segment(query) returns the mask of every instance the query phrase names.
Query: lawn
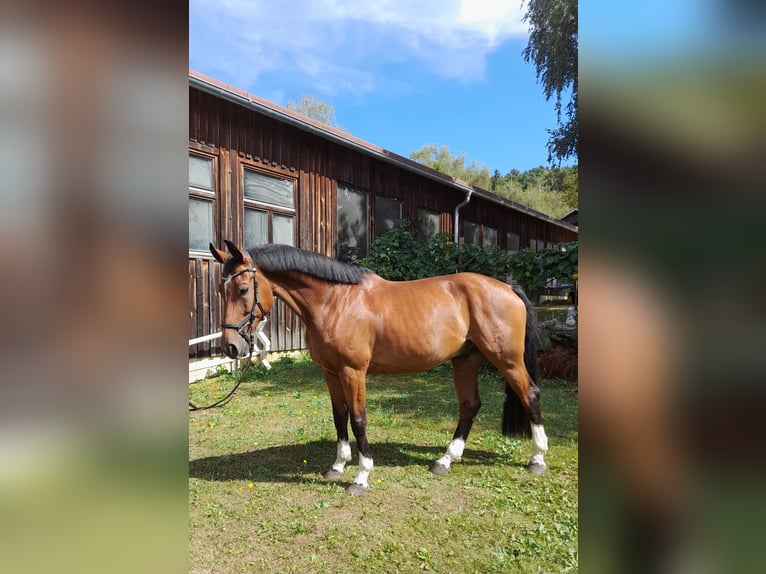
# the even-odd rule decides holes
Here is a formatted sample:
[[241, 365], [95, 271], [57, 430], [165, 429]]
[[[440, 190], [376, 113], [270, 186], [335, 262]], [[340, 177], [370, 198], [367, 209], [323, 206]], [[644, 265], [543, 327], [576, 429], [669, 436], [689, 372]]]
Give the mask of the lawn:
[[[457, 423], [457, 403], [448, 366], [411, 376], [368, 376], [368, 436], [375, 464], [369, 493], [353, 498], [344, 492], [357, 470], [357, 452], [352, 439], [353, 458], [341, 483], [325, 482], [320, 476], [335, 459], [336, 439], [329, 399], [321, 372], [305, 355], [282, 358], [268, 372], [261, 366], [249, 369], [234, 399], [222, 408], [189, 413], [189, 571], [194, 573], [287, 572], [303, 573], [414, 572], [577, 572], [578, 517], [577, 384], [559, 380], [541, 382], [543, 415], [549, 440], [548, 471], [541, 476], [531, 476], [524, 467], [532, 453], [531, 441], [502, 437], [500, 430], [504, 382], [489, 367], [482, 372], [480, 383], [482, 405], [460, 463], [453, 464], [450, 475], [436, 478], [429, 473], [430, 464], [443, 454]], [[233, 382], [229, 374], [190, 386], [191, 400], [202, 403], [225, 393]]]

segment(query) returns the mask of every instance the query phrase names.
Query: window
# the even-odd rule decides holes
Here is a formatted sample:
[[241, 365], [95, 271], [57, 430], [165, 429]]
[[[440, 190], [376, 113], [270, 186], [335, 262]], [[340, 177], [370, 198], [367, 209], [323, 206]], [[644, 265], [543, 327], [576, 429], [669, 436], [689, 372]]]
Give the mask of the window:
[[515, 233], [508, 232], [506, 236], [506, 247], [507, 251], [511, 253], [515, 253], [519, 251], [520, 243], [520, 236]]
[[344, 184], [339, 183], [337, 191], [337, 215], [338, 237], [338, 260], [356, 263], [368, 255], [368, 194], [351, 188]]
[[200, 157], [193, 155], [189, 155], [189, 186], [199, 190], [214, 191], [213, 180], [213, 172], [212, 159]]
[[294, 210], [294, 184], [293, 180], [274, 177], [250, 170], [245, 170], [244, 177], [244, 194], [245, 198], [258, 202], [290, 209]]
[[381, 196], [375, 196], [375, 236], [376, 238], [383, 233], [393, 228], [397, 220], [402, 219], [402, 200], [394, 198], [389, 198]]
[[544, 247], [544, 243], [543, 242], [536, 239], [530, 239], [530, 249], [531, 251], [536, 253], [537, 252]]
[[417, 226], [415, 236], [418, 241], [425, 242], [436, 234], [440, 232], [440, 215], [441, 214], [424, 209], [419, 209], [417, 213]]
[[492, 245], [497, 247], [498, 239], [498, 233], [497, 229], [490, 227], [485, 225], [483, 229], [482, 246]]
[[466, 244], [480, 245], [480, 229], [479, 225], [468, 221], [464, 221], [463, 226], [463, 237]]
[[245, 168], [243, 177], [244, 185], [244, 245], [248, 248], [253, 246], [271, 243], [294, 245], [294, 229], [295, 207], [294, 191], [295, 185], [294, 180], [275, 177], [251, 170]]
[[189, 154], [189, 250], [208, 252], [209, 243], [215, 243], [214, 210], [214, 199], [215, 201], [213, 159]]

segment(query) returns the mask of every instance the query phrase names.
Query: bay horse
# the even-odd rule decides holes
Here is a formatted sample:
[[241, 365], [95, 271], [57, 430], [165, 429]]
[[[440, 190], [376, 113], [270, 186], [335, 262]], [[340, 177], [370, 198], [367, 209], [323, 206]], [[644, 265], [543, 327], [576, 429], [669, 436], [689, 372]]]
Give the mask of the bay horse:
[[547, 441], [541, 418], [535, 349], [532, 307], [521, 290], [484, 275], [465, 273], [400, 282], [387, 281], [367, 268], [341, 262], [320, 254], [283, 245], [263, 245], [244, 251], [226, 239], [229, 255], [210, 244], [212, 256], [223, 265], [221, 291], [223, 301], [222, 348], [231, 359], [248, 355], [251, 330], [264, 314], [263, 301], [270, 308], [274, 294], [299, 316], [306, 328], [305, 337], [311, 359], [322, 368], [331, 399], [338, 442], [336, 460], [323, 476], [330, 481], [342, 478], [345, 466], [352, 458], [348, 432], [349, 419], [359, 452], [359, 469], [347, 492], [356, 496], [368, 491], [373, 461], [366, 434], [366, 373], [405, 374], [428, 370], [450, 360], [459, 404], [459, 423], [445, 454], [430, 469], [436, 475], [448, 474], [452, 462], [461, 461], [466, 440], [481, 404], [478, 389], [478, 374], [483, 363], [488, 359], [506, 379], [503, 424], [504, 435], [531, 436], [535, 451], [526, 467], [535, 474], [544, 472]]

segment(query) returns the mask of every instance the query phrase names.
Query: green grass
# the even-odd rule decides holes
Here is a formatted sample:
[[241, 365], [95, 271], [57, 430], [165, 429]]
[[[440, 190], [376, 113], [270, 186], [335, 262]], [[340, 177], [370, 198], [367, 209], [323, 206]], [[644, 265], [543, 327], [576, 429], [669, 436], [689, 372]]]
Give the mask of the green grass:
[[[457, 403], [448, 366], [408, 377], [370, 376], [367, 383], [369, 439], [375, 463], [370, 491], [361, 497], [351, 497], [344, 491], [354, 477], [358, 461], [356, 449], [341, 483], [326, 482], [320, 476], [335, 459], [336, 438], [329, 399], [320, 369], [303, 356], [278, 360], [270, 372], [260, 367], [250, 369], [235, 398], [223, 408], [189, 414], [190, 572], [281, 572], [341, 574], [347, 572], [577, 572], [577, 469], [577, 385], [564, 381], [541, 381], [544, 422], [549, 439], [548, 470], [543, 476], [531, 476], [524, 467], [532, 453], [531, 441], [505, 438], [499, 433], [504, 385], [496, 373], [486, 368], [479, 380], [483, 404], [466, 446], [462, 462], [453, 464], [450, 475], [436, 479], [428, 470], [432, 462], [443, 455], [457, 422]], [[191, 386], [191, 401], [202, 403], [225, 393], [233, 382], [229, 374]]]

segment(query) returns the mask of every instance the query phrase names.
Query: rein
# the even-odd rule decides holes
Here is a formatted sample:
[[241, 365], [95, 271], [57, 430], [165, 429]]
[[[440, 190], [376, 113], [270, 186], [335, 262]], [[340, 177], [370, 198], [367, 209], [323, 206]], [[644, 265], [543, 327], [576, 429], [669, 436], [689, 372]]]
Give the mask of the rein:
[[[256, 267], [249, 267], [234, 274], [224, 280], [224, 288], [234, 278], [247, 272], [252, 272], [254, 288], [253, 302], [249, 313], [237, 324], [224, 323], [220, 324], [222, 329], [235, 329], [238, 333], [247, 343], [249, 348], [248, 365], [251, 363], [254, 346], [254, 339], [251, 333], [256, 316], [255, 310], [257, 306], [261, 313], [261, 321], [266, 321], [266, 314], [258, 298], [258, 283], [255, 275], [256, 271]], [[221, 399], [209, 405], [203, 406], [198, 406], [189, 401], [189, 411], [206, 410], [227, 404], [231, 399], [242, 381], [243, 377], [240, 370], [239, 374], [235, 376], [235, 384], [228, 394]]]

